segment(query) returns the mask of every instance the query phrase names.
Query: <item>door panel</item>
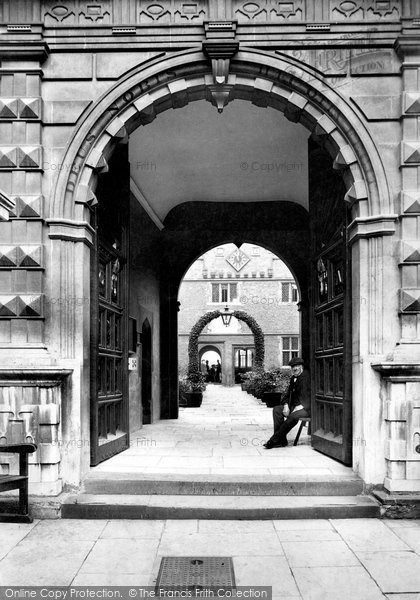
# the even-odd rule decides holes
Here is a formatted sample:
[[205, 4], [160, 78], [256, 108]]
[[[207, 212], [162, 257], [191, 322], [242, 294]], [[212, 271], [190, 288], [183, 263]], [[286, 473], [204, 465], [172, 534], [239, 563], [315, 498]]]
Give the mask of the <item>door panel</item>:
[[100, 178], [97, 191], [98, 201], [94, 216], [96, 233], [95, 250], [93, 254], [92, 276], [91, 349], [91, 464], [95, 465], [127, 448], [129, 443], [128, 434], [128, 375], [127, 371], [128, 355], [128, 275], [127, 271], [128, 233], [128, 182], [129, 168], [125, 147], [118, 147], [110, 163], [110, 172]]
[[347, 233], [348, 210], [344, 201], [345, 190], [341, 175], [332, 169], [330, 154], [311, 141], [309, 151], [310, 164], [309, 177], [311, 233], [311, 348], [312, 412], [312, 444], [314, 448], [346, 464], [351, 464], [352, 436], [351, 385], [351, 321], [349, 255], [347, 248]]
[[254, 359], [255, 349], [253, 346], [235, 347], [233, 348], [234, 352], [234, 383], [241, 383], [240, 375], [252, 370], [254, 363]]

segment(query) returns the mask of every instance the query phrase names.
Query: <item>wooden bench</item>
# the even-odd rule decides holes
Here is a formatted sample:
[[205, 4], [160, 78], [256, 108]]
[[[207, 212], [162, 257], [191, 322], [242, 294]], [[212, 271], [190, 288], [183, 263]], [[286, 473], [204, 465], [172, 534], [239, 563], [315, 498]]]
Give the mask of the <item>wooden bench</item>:
[[8, 522], [31, 523], [33, 520], [29, 514], [28, 493], [28, 455], [36, 450], [37, 446], [32, 443], [17, 444], [0, 445], [0, 452], [19, 454], [19, 475], [0, 475], [0, 492], [19, 489], [19, 496], [18, 513], [1, 512], [1, 504], [0, 507], [0, 522]]
[[308, 426], [308, 435], [309, 435], [311, 431], [310, 426], [311, 428], [311, 418], [309, 417], [302, 417], [299, 422], [299, 428], [293, 444], [295, 446], [297, 445], [303, 428], [306, 423]]

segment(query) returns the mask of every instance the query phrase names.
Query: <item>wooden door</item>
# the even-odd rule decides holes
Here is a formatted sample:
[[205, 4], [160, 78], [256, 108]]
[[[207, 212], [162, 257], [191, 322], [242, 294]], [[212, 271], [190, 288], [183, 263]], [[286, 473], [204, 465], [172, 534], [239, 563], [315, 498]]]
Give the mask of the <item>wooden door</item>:
[[95, 223], [96, 237], [92, 271], [91, 352], [91, 464], [95, 465], [127, 448], [129, 444], [128, 425], [128, 283], [127, 263], [128, 243], [129, 169], [125, 146], [118, 147], [110, 163], [110, 171], [101, 177], [97, 188], [98, 204], [95, 209]]
[[345, 190], [341, 174], [332, 169], [332, 159], [326, 151], [311, 142], [309, 155], [310, 159], [309, 178], [311, 237], [311, 335], [312, 429], [312, 446], [318, 450], [350, 466], [352, 457], [351, 353], [351, 275], [349, 262], [350, 256], [347, 246], [347, 226], [349, 210], [344, 201]]
[[142, 380], [141, 386], [142, 402], [143, 424], [150, 424], [152, 421], [152, 329], [147, 318], [142, 325], [141, 339], [142, 351], [142, 370], [141, 368]]
[[241, 383], [240, 375], [241, 375], [252, 370], [254, 362], [254, 358], [255, 350], [253, 346], [246, 346], [242, 347], [234, 347], [234, 383]]

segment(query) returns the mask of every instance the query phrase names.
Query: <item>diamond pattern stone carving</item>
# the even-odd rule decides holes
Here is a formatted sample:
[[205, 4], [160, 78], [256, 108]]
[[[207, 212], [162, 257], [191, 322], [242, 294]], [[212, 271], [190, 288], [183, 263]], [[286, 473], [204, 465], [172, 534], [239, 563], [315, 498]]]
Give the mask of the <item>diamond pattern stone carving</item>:
[[0, 268], [42, 268], [42, 247], [38, 245], [12, 246], [0, 245]]
[[16, 119], [18, 115], [18, 100], [15, 98], [8, 99], [6, 98], [0, 98], [0, 119]]
[[400, 308], [402, 312], [411, 313], [420, 313], [420, 289], [413, 289], [409, 290], [400, 290]]
[[404, 242], [401, 244], [402, 256], [402, 261], [405, 263], [420, 263], [420, 245], [409, 244]]
[[420, 163], [420, 142], [402, 142], [402, 156], [403, 162], [410, 164]]
[[38, 267], [38, 268], [42, 266], [42, 247], [33, 245], [31, 246], [23, 246], [17, 247], [18, 266], [27, 268], [34, 267]]
[[33, 295], [0, 295], [0, 318], [14, 318], [19, 317], [23, 318], [34, 317], [42, 317], [42, 295], [38, 294]]
[[40, 119], [40, 98], [20, 98], [18, 103], [19, 107], [19, 117], [22, 119]]
[[0, 168], [18, 168], [25, 169], [40, 168], [41, 162], [41, 146], [24, 146], [20, 147], [12, 146], [2, 146], [0, 149]]
[[416, 192], [409, 193], [405, 192], [402, 195], [402, 202], [403, 212], [410, 214], [420, 213], [420, 195]]
[[420, 114], [420, 92], [410, 92], [404, 94], [405, 112], [409, 114]]
[[226, 259], [229, 264], [238, 272], [251, 260], [240, 248], [238, 248]]
[[17, 317], [17, 309], [16, 296], [12, 295], [7, 296], [3, 295], [0, 298], [0, 317]]
[[14, 120], [17, 119], [27, 120], [36, 119], [40, 119], [41, 115], [41, 100], [38, 96], [33, 98], [0, 98], [0, 119]]
[[41, 195], [35, 196], [29, 196], [24, 195], [15, 197], [16, 213], [16, 217], [27, 218], [41, 218], [43, 213], [42, 209], [43, 207], [43, 198]]
[[0, 168], [17, 168], [17, 151], [16, 147], [0, 147]]
[[0, 246], [0, 268], [13, 268], [17, 266], [17, 248], [14, 246]]
[[21, 295], [16, 297], [17, 301], [18, 315], [20, 317], [40, 317], [42, 312], [42, 301], [41, 295]]
[[19, 168], [38, 168], [40, 165], [40, 148], [37, 146], [33, 147], [29, 146], [25, 146], [23, 147], [19, 147], [18, 151], [19, 153]]

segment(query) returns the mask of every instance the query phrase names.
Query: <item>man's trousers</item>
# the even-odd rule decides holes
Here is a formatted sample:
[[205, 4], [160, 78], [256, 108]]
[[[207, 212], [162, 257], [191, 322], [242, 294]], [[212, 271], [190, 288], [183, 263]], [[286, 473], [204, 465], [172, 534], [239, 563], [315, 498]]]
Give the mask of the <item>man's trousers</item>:
[[283, 414], [284, 405], [278, 405], [273, 408], [273, 413], [274, 431], [273, 435], [270, 439], [269, 442], [273, 444], [282, 444], [287, 445], [287, 434], [298, 422], [302, 418], [309, 417], [309, 413], [305, 409], [301, 409], [289, 414], [290, 415], [286, 418]]

